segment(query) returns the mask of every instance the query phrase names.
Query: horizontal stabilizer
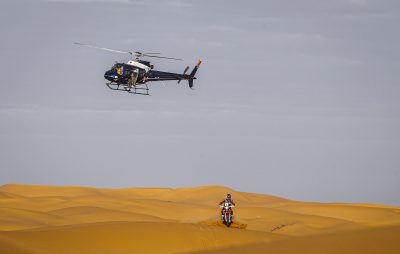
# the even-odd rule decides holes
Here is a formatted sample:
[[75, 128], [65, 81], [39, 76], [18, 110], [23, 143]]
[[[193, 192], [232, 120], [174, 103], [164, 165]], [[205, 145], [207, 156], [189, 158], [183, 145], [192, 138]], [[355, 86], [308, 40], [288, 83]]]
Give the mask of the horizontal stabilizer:
[[[187, 66], [184, 71], [183, 74], [184, 77], [185, 75], [189, 69], [191, 67]], [[177, 83], [179, 84], [180, 83], [182, 79], [179, 79]]]

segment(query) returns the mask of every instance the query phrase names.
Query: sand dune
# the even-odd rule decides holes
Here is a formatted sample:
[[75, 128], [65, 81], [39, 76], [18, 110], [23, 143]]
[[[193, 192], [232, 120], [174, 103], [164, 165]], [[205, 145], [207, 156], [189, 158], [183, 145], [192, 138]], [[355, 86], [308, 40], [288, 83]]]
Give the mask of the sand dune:
[[144, 222], [148, 221], [157, 222], [169, 221], [164, 219], [154, 216], [132, 212], [120, 211], [101, 208], [97, 207], [83, 206], [76, 207], [72, 207], [54, 210], [47, 212], [50, 214], [59, 216], [67, 218], [75, 223], [86, 223], [106, 221], [140, 221]]
[[57, 215], [53, 215], [46, 213], [35, 211], [25, 210], [21, 209], [7, 208], [0, 207], [0, 230], [14, 230], [30, 228], [34, 228], [50, 226], [63, 225], [69, 224], [69, 220]]
[[257, 207], [245, 207], [243, 208], [238, 208], [236, 212], [240, 215], [240, 220], [248, 225], [248, 229], [271, 232], [288, 235], [300, 235], [302, 236], [311, 234], [328, 233], [338, 231], [366, 228], [365, 226], [353, 221], [318, 215], [313, 215], [297, 213], [273, 208]]
[[[268, 195], [240, 192], [221, 186], [209, 186], [193, 188], [146, 188], [100, 189], [84, 187], [21, 185], [12, 184], [0, 186], [0, 253], [165, 253], [184, 253], [200, 251], [210, 251], [222, 248], [229, 248], [225, 251], [241, 253], [246, 252], [259, 253], [267, 250], [272, 253], [295, 253], [311, 253], [322, 252], [339, 253], [337, 248], [328, 245], [336, 245], [340, 242], [359, 253], [374, 249], [361, 246], [364, 241], [369, 244], [383, 244], [381, 253], [388, 253], [394, 249], [400, 253], [400, 245], [393, 242], [399, 234], [400, 220], [400, 207], [371, 204], [336, 204], [301, 202]], [[228, 192], [232, 194], [237, 206], [234, 211], [238, 227], [243, 229], [226, 228], [219, 223], [219, 209], [218, 204]], [[353, 242], [348, 239], [358, 239]]]
[[[30, 250], [40, 250], [40, 253], [158, 253], [168, 253], [187, 252], [225, 247], [243, 244], [248, 244], [256, 242], [266, 242], [278, 239], [282, 239], [282, 236], [275, 235], [271, 233], [260, 232], [247, 230], [231, 230], [221, 227], [214, 227], [200, 224], [168, 223], [119, 222], [115, 223], [107, 223], [87, 224], [35, 230], [22, 231], [0, 232], [0, 238], [8, 244], [5, 248], [0, 245], [0, 253], [16, 253], [7, 251], [10, 245], [16, 248], [20, 246], [29, 247]], [[29, 251], [21, 251], [18, 253], [29, 253]]]
[[361, 224], [365, 225], [374, 226], [383, 226], [387, 225], [400, 224], [399, 209], [382, 207], [370, 206], [362, 206], [347, 204], [314, 204], [306, 203], [304, 204], [289, 204], [284, 207], [280, 207], [281, 210], [285, 210], [293, 212], [300, 214], [305, 214], [322, 216], [351, 221]]
[[206, 251], [202, 251], [193, 253], [200, 254], [231, 253], [233, 254], [246, 253], [290, 254], [306, 253], [309, 254], [339, 254], [353, 254], [357, 253], [368, 254], [398, 254], [400, 249], [400, 227], [390, 227], [386, 228], [380, 228], [368, 229], [360, 231], [355, 231], [304, 237], [297, 237], [269, 243], [263, 243], [251, 244], [234, 247]]

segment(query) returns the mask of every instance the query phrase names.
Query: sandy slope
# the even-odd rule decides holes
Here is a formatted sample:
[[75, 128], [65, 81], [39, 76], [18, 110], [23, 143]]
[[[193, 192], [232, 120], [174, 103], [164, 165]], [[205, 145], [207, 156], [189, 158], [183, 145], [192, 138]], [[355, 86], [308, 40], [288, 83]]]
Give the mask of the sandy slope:
[[25, 231], [14, 231], [0, 232], [0, 238], [9, 246], [3, 247], [0, 243], [0, 253], [15, 253], [6, 250], [11, 246], [15, 248], [19, 247], [24, 248], [30, 246], [28, 250], [18, 252], [20, 253], [30, 253], [30, 250], [40, 250], [40, 253], [158, 253], [168, 253], [185, 252], [203, 250], [226, 247], [234, 245], [268, 241], [282, 238], [282, 236], [275, 235], [271, 233], [253, 231], [231, 230], [220, 227], [213, 227], [200, 224], [166, 223], [124, 222], [111, 222], [107, 223], [85, 224], [71, 226], [31, 230]]
[[232, 248], [232, 247], [214, 250], [195, 252], [197, 254], [206, 254], [229, 253], [233, 254], [246, 253], [291, 254], [305, 253], [310, 254], [334, 254], [338, 253], [343, 254], [354, 254], [358, 253], [367, 254], [398, 254], [400, 250], [400, 226], [395, 227], [391, 227], [367, 229], [360, 231], [351, 231], [322, 235], [316, 235], [305, 237], [299, 237], [268, 243], [260, 243], [244, 245]]
[[[400, 208], [380, 205], [358, 204], [333, 204], [302, 202], [293, 201], [268, 195], [239, 192], [225, 187], [217, 186], [171, 189], [153, 188], [100, 189], [84, 187], [67, 187], [24, 185], [11, 185], [0, 186], [0, 253], [155, 253], [171, 253], [201, 251], [217, 248], [226, 248], [232, 245], [246, 245], [234, 249], [257, 253], [267, 248], [270, 252], [283, 246], [289, 251], [292, 247], [300, 253], [313, 253], [314, 250], [301, 251], [310, 245], [323, 247], [334, 250], [327, 244], [353, 243], [347, 239], [359, 239], [358, 248], [363, 251], [362, 242], [385, 244], [382, 248], [388, 251], [395, 249], [400, 253], [400, 247], [389, 240], [397, 236], [400, 225]], [[219, 208], [217, 204], [229, 191], [237, 204], [235, 211], [236, 220], [247, 225], [246, 229], [227, 229], [214, 222], [219, 221]], [[315, 245], [314, 240], [325, 244]], [[356, 238], [364, 234], [363, 238]]]

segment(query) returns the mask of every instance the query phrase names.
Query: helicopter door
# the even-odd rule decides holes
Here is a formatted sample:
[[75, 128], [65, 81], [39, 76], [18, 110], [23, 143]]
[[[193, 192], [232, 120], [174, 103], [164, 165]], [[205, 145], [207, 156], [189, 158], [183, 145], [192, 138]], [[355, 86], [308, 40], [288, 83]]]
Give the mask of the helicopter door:
[[134, 69], [136, 70], [133, 70], [130, 76], [128, 83], [128, 87], [131, 88], [133, 87], [131, 86], [136, 86], [136, 84], [138, 76], [139, 72], [138, 74], [138, 69]]

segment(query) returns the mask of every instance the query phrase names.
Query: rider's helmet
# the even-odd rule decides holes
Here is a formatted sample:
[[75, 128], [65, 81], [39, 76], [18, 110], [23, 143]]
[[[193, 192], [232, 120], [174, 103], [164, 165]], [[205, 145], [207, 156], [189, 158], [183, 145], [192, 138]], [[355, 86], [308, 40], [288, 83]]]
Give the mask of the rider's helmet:
[[230, 200], [231, 198], [231, 194], [228, 193], [226, 196], [226, 199]]

